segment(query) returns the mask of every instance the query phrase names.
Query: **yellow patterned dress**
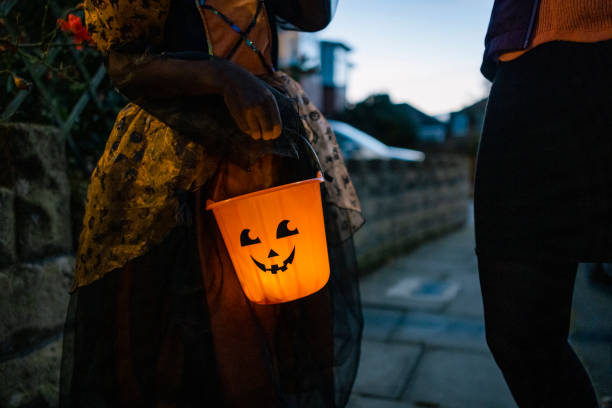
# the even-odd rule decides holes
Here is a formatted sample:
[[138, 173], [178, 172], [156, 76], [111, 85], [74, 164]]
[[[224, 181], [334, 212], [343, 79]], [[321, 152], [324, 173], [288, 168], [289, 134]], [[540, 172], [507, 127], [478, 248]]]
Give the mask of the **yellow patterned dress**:
[[[176, 224], [176, 215], [179, 205], [176, 192], [183, 190], [194, 191], [203, 185], [218, 167], [220, 158], [207, 154], [205, 146], [179, 133], [135, 104], [130, 102], [119, 114], [110, 135], [104, 152], [91, 178], [82, 233], [80, 237], [74, 285], [73, 289], [90, 283], [146, 252], [151, 245], [159, 242]], [[131, 43], [145, 43], [152, 46], [161, 45], [165, 21], [170, 9], [170, 0], [87, 0], [85, 6], [87, 27], [101, 52], [106, 55], [113, 47], [121, 47]], [[334, 135], [327, 121], [304, 94], [299, 84], [279, 71], [265, 79], [280, 86], [298, 102], [299, 112], [309, 139], [319, 156], [328, 179], [326, 183], [327, 201], [340, 208], [351, 210], [348, 223], [343, 222], [342, 238], [350, 236], [362, 222], [358, 199], [347, 172]]]
[[193, 24], [194, 15], [208, 32], [200, 39], [214, 55], [222, 57], [232, 45], [219, 14], [229, 18], [245, 31], [250, 21], [255, 21], [248, 38], [258, 45], [259, 57], [244, 43], [232, 55], [232, 61], [253, 72], [294, 101], [304, 134], [318, 155], [325, 174], [324, 202], [332, 275], [325, 289], [301, 301], [275, 306], [252, 305], [243, 294], [213, 218], [201, 208], [205, 199], [229, 197], [288, 181], [292, 159], [264, 155], [247, 170], [210, 150], [205, 139], [183, 134], [136, 103], [129, 103], [118, 115], [103, 153], [92, 175], [78, 252], [72, 298], [66, 328], [61, 389], [61, 407], [149, 407], [234, 406], [239, 407], [336, 406], [345, 404], [355, 374], [362, 323], [351, 236], [363, 222], [357, 198], [332, 131], [324, 117], [304, 94], [299, 84], [281, 72], [271, 72], [265, 64], [272, 63], [273, 11], [259, 0], [209, 0], [220, 14], [200, 9], [190, 0], [85, 0], [86, 26], [103, 55], [118, 47], [149, 56], [165, 48], [177, 13], [188, 13], [185, 25]]

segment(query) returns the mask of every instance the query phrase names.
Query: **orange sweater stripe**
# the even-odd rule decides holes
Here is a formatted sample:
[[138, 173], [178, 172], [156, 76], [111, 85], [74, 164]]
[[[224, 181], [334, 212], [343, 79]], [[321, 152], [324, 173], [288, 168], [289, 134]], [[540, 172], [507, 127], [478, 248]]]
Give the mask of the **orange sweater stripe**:
[[612, 1], [608, 0], [541, 0], [538, 17], [531, 44], [528, 49], [504, 53], [499, 57], [499, 61], [509, 61], [515, 59], [539, 45], [547, 42], [556, 41], [585, 42], [597, 42], [612, 39]]

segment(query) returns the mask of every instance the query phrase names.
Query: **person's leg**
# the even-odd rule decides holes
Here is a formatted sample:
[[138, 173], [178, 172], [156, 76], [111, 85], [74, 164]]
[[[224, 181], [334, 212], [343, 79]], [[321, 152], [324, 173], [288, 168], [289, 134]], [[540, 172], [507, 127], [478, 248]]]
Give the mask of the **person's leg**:
[[596, 396], [588, 375], [567, 340], [569, 331], [572, 298], [577, 264], [572, 262], [555, 263], [505, 261], [479, 257], [479, 270], [484, 309], [487, 343], [519, 407], [570, 407], [593, 408], [598, 406]]

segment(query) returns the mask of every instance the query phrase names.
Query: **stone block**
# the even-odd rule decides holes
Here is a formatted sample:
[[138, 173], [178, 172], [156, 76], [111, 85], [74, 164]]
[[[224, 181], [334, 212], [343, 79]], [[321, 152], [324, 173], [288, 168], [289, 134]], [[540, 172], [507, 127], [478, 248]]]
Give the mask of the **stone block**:
[[14, 192], [10, 189], [0, 187], [0, 268], [4, 267], [16, 261], [16, 248], [14, 202]]
[[356, 178], [363, 174], [364, 170], [363, 169], [363, 165], [364, 161], [363, 160], [353, 159], [346, 159], [345, 162], [348, 171], [351, 176], [351, 178], [355, 177]]
[[5, 269], [0, 272], [0, 357], [15, 354], [58, 332], [64, 323], [69, 296], [68, 292], [71, 284], [74, 258], [67, 256], [63, 256], [38, 264], [18, 264]]
[[25, 356], [1, 362], [0, 367], [0, 406], [8, 408], [42, 407], [49, 408], [57, 407], [58, 403], [59, 377], [61, 353], [61, 339], [57, 339], [42, 348]]
[[367, 165], [366, 169], [370, 172], [376, 174], [381, 174], [389, 168], [389, 160], [383, 159], [372, 159], [366, 161]]
[[68, 194], [51, 189], [32, 186], [25, 194], [18, 194], [15, 203], [17, 234], [17, 241], [20, 260], [29, 261], [51, 255], [70, 252], [72, 248], [70, 211], [70, 199]]
[[3, 147], [8, 155], [0, 164], [0, 173], [5, 173], [0, 184], [13, 189], [15, 193], [14, 204], [17, 254], [20, 261], [29, 261], [51, 255], [69, 252], [71, 248], [70, 205], [70, 189], [66, 169], [65, 141], [58, 128], [28, 124], [9, 123], [0, 125], [0, 138], [3, 142]]

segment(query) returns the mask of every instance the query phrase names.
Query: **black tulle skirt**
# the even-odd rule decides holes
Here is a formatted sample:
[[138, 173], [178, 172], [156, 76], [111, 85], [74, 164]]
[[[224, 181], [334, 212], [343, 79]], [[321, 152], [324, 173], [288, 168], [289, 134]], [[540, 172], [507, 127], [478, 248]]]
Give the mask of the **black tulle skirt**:
[[522, 260], [569, 261], [577, 262], [602, 261], [612, 262], [612, 41], [587, 44], [555, 42], [542, 45], [513, 61], [500, 64], [491, 91], [478, 156], [475, 189], [476, 246], [479, 256]]
[[317, 293], [297, 301], [275, 305], [257, 305], [249, 302], [241, 290], [214, 219], [210, 213], [196, 208], [196, 193], [186, 193], [187, 209], [186, 222], [173, 230], [162, 243], [143, 256], [112, 272], [93, 284], [78, 289], [71, 297], [65, 333], [61, 375], [60, 404], [61, 408], [137, 407], [340, 407], [346, 404], [355, 375], [359, 357], [362, 323], [354, 250], [351, 239], [329, 244], [331, 276], [327, 285]]

